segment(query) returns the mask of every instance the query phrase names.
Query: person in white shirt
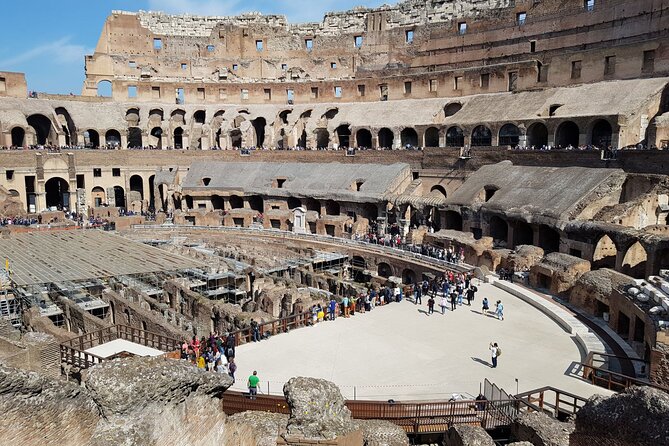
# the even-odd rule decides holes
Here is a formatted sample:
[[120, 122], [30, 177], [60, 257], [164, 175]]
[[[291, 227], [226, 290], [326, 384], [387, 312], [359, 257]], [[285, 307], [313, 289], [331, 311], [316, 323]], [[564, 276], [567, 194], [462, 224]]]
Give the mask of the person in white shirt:
[[492, 362], [492, 368], [496, 368], [497, 366], [497, 361], [499, 354], [499, 348], [497, 343], [495, 343], [491, 342], [489, 346], [490, 352], [491, 350]]

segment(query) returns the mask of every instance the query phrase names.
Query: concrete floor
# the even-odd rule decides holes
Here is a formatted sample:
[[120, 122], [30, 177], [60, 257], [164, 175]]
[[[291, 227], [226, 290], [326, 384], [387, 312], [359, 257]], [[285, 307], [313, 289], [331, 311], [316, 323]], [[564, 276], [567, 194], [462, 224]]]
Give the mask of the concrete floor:
[[[247, 377], [256, 369], [261, 380], [261, 392], [276, 394], [280, 394], [284, 382], [295, 376], [309, 376], [331, 380], [339, 386], [345, 398], [394, 400], [449, 399], [454, 393], [477, 396], [480, 384], [486, 378], [512, 394], [516, 393], [516, 377], [521, 392], [549, 385], [585, 397], [596, 393], [609, 394], [607, 390], [593, 386], [570, 374], [571, 371], [581, 372], [577, 365], [582, 359], [582, 354], [574, 340], [554, 322], [530, 305], [489, 284], [481, 284], [472, 308], [464, 305], [442, 316], [437, 302], [434, 315], [427, 315], [427, 299], [423, 298], [424, 305], [416, 305], [408, 301], [376, 308], [371, 312], [320, 324], [276, 336], [264, 341], [240, 346], [237, 351], [237, 381], [233, 389], [244, 389]], [[499, 298], [505, 307], [505, 321], [480, 314], [483, 296], [488, 296], [492, 309]], [[490, 341], [497, 342], [502, 350], [498, 368], [492, 370], [489, 346]]]

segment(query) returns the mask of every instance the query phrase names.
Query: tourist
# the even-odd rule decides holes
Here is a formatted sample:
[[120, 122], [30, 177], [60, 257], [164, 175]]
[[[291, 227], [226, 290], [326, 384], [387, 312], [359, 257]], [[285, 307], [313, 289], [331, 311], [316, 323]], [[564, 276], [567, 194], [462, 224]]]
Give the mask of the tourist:
[[475, 286], [471, 285], [467, 290], [466, 294], [467, 298], [468, 306], [471, 306], [471, 302], [474, 300], [477, 289]]
[[502, 303], [501, 300], [498, 300], [496, 304], [496, 309], [495, 313], [497, 318], [500, 320], [504, 320], [503, 310], [504, 308]]
[[342, 300], [343, 312], [345, 318], [351, 317], [349, 315], [349, 298], [346, 296], [344, 296]]
[[329, 316], [331, 321], [335, 320], [336, 316], [337, 303], [333, 295], [329, 303]]
[[250, 325], [252, 330], [252, 334], [253, 342], [257, 342], [261, 340], [260, 339], [259, 324], [253, 319], [251, 319]]
[[489, 309], [489, 303], [487, 297], [484, 297], [482, 303], [482, 314], [485, 315], [488, 313]]
[[421, 288], [418, 284], [414, 284], [414, 300], [415, 304], [416, 304], [420, 303], [422, 306], [422, 292]]
[[497, 343], [495, 343], [491, 342], [489, 346], [490, 352], [491, 350], [492, 363], [491, 368], [496, 368], [498, 363], [498, 358], [501, 354], [501, 350], [499, 348]]
[[458, 295], [456, 291], [453, 291], [450, 296], [451, 307], [451, 311], [455, 311], [456, 310], [457, 302], [457, 297]]
[[257, 371], [253, 371], [253, 374], [248, 378], [247, 382], [247, 386], [249, 391], [249, 395], [250, 399], [254, 400], [257, 398], [255, 398], [257, 394], [259, 381], [260, 381], [257, 375]]
[[233, 379], [233, 384], [235, 381], [235, 374], [237, 367], [233, 357], [231, 357], [228, 362], [228, 372], [229, 376]]
[[206, 364], [205, 359], [203, 355], [197, 357], [197, 367], [204, 370], [206, 368]]
[[318, 313], [317, 314], [317, 318], [318, 322], [323, 322], [325, 315], [324, 317], [324, 312], [322, 307], [321, 307], [319, 303]]
[[431, 295], [428, 300], [428, 314], [432, 314], [434, 313], [434, 309], [435, 301], [433, 297]]
[[229, 333], [226, 339], [226, 357], [229, 361], [230, 358], [235, 356], [236, 339], [234, 335], [231, 333]]
[[349, 301], [350, 310], [350, 314], [353, 315], [355, 315], [356, 303], [357, 300], [355, 296], [352, 296]]
[[440, 301], [441, 312], [442, 310], [442, 315], [445, 314], [446, 309], [448, 305], [448, 299], [446, 294], [443, 294]]
[[215, 372], [223, 374], [228, 374], [228, 372], [220, 359], [218, 359], [215, 364], [214, 369]]

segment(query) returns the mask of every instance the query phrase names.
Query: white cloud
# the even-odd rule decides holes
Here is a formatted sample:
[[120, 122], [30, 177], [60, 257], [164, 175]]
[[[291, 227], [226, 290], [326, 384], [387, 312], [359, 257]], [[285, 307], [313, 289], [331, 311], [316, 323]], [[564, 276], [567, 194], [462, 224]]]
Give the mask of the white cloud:
[[81, 45], [70, 43], [71, 37], [64, 37], [55, 41], [41, 44], [26, 51], [18, 55], [4, 60], [0, 60], [0, 67], [7, 69], [13, 69], [26, 63], [34, 61], [36, 59], [43, 57], [52, 63], [60, 65], [69, 65], [75, 63], [83, 63], [84, 55], [94, 51]]

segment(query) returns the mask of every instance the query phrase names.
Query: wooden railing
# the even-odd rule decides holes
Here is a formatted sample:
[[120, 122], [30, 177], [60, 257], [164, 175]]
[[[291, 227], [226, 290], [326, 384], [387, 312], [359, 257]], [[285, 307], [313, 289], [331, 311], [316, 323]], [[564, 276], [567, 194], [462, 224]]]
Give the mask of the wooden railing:
[[651, 383], [647, 381], [615, 372], [594, 365], [594, 355], [613, 356], [595, 352], [590, 352], [587, 356], [584, 362], [580, 364], [583, 369], [583, 378], [595, 385], [606, 388], [610, 390], [619, 392], [633, 386], [646, 386], [655, 388], [669, 393], [669, 388]]
[[80, 369], [85, 369], [105, 361], [102, 357], [86, 352], [89, 349], [105, 343], [120, 339], [149, 347], [165, 352], [172, 352], [180, 349], [180, 341], [166, 336], [123, 325], [116, 325], [85, 334], [67, 341], [60, 345], [61, 357], [61, 363], [69, 365]]
[[[285, 333], [293, 329], [309, 326], [313, 324], [313, 313], [309, 311], [262, 323], [259, 323], [259, 332], [261, 339], [266, 334], [273, 336], [280, 333]], [[236, 342], [236, 346], [253, 341], [253, 330], [249, 327], [230, 332], [235, 336]], [[327, 309], [324, 309], [327, 315]]]
[[546, 413], [556, 418], [563, 418], [567, 416], [576, 414], [581, 407], [587, 402], [587, 399], [579, 396], [550, 386], [546, 386], [541, 388], [522, 393], [515, 396], [521, 403], [520, 411], [533, 411]]
[[[418, 434], [444, 432], [454, 425], [468, 425], [481, 426], [488, 429], [509, 425], [513, 420], [498, 408], [507, 405], [518, 406], [519, 402], [515, 400], [503, 401], [484, 401], [400, 402], [358, 401], [347, 400], [346, 405], [355, 419], [372, 419], [389, 421], [401, 427], [409, 434]], [[223, 411], [229, 415], [240, 412], [249, 411], [259, 411], [288, 414], [290, 411], [285, 398], [277, 396], [258, 395], [254, 400], [249, 399], [247, 395], [239, 392], [227, 391], [223, 394], [222, 405]]]

